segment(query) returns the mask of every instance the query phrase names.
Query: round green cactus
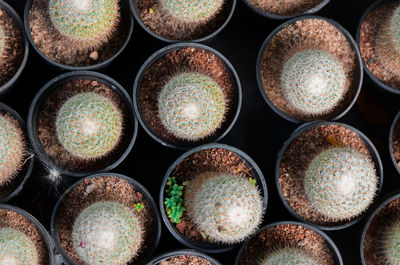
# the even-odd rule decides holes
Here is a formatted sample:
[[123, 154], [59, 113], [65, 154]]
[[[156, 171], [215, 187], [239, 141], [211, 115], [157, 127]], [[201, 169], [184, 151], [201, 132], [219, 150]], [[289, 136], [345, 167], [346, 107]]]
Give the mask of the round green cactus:
[[8, 227], [0, 228], [0, 264], [9, 265], [38, 265], [38, 254], [35, 246], [31, 239], [25, 234], [15, 229]]
[[342, 63], [329, 53], [323, 50], [307, 49], [298, 52], [291, 56], [284, 65], [281, 76], [281, 84], [284, 97], [291, 106], [298, 111], [307, 115], [318, 115], [326, 113], [334, 109], [343, 98], [345, 91], [346, 75]]
[[106, 155], [116, 147], [120, 140], [123, 126], [122, 115], [119, 109], [111, 100], [106, 97], [95, 93], [91, 92], [78, 94], [68, 99], [62, 106], [57, 114], [56, 125], [57, 136], [63, 147], [75, 156], [85, 159], [93, 159], [102, 157]]
[[11, 181], [17, 174], [20, 170], [23, 164], [23, 160], [25, 152], [25, 143], [23, 133], [21, 129], [11, 120], [11, 118], [0, 114], [0, 186], [1, 186]]
[[324, 151], [319, 154], [312, 160], [307, 169], [305, 174], [304, 185], [306, 196], [312, 205], [317, 211], [326, 216], [335, 220], [346, 220], [359, 215], [372, 203], [377, 189], [378, 177], [377, 177], [374, 165], [370, 158], [349, 148], [338, 148], [334, 147]]
[[383, 243], [381, 248], [383, 252], [383, 257], [386, 262], [385, 263], [385, 264], [392, 265], [396, 265], [400, 264], [400, 220], [397, 216], [391, 223], [387, 228], [383, 230], [382, 235], [382, 243]]
[[119, 21], [119, 0], [50, 0], [48, 7], [51, 20], [54, 26], [62, 35], [67, 37], [74, 41], [78, 41], [80, 48], [87, 49], [100, 45], [107, 41], [114, 31]]
[[223, 92], [217, 83], [211, 78], [203, 74], [193, 73], [181, 73], [171, 78], [162, 89], [158, 98], [158, 105], [159, 117], [163, 125], [170, 133], [179, 138], [187, 140], [195, 141], [209, 136], [217, 130], [223, 122], [226, 110], [226, 101]]
[[184, 21], [191, 23], [196, 23], [209, 21], [212, 18], [221, 10], [224, 0], [160, 0], [161, 7], [169, 14], [179, 20]]
[[223, 173], [208, 172], [199, 175], [193, 179], [185, 190], [184, 197], [184, 205], [191, 220], [206, 236], [214, 242], [231, 244], [243, 241], [257, 230], [262, 220], [263, 210], [263, 201], [259, 191], [256, 186], [252, 183], [247, 178]]
[[143, 241], [143, 228], [141, 223], [134, 211], [123, 205], [118, 202], [106, 201], [93, 203], [83, 210], [76, 219], [73, 225], [72, 238], [74, 249], [82, 261], [89, 265], [112, 264], [117, 264], [119, 265], [126, 264], [136, 256], [140, 249]]
[[260, 265], [298, 265], [321, 265], [324, 264], [319, 262], [318, 258], [314, 257], [301, 248], [280, 248], [269, 253], [264, 257], [260, 263]]

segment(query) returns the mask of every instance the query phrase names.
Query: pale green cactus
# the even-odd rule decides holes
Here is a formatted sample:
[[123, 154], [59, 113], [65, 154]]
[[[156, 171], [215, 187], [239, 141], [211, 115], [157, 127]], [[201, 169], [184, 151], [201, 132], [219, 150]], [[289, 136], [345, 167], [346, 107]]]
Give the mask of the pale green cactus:
[[382, 247], [383, 257], [385, 261], [385, 264], [392, 265], [399, 265], [400, 263], [400, 218], [396, 217], [392, 220], [390, 225], [383, 229], [382, 239], [381, 239], [383, 244]]
[[62, 146], [74, 156], [84, 159], [94, 159], [103, 157], [115, 149], [120, 140], [122, 132], [123, 124], [121, 111], [111, 100], [106, 97], [91, 91], [90, 93], [80, 93], [68, 99], [62, 106], [57, 114], [56, 125], [57, 136]]
[[283, 94], [289, 105], [298, 111], [307, 115], [319, 115], [327, 113], [336, 107], [340, 103], [344, 96], [345, 92], [346, 75], [342, 63], [337, 59], [326, 51], [313, 49], [306, 49], [298, 52], [291, 56], [284, 65], [281, 77], [281, 83]]
[[77, 48], [88, 49], [98, 46], [108, 41], [110, 37], [115, 30], [116, 26], [119, 22], [119, 0], [49, 0], [49, 15], [54, 26], [62, 35], [67, 37], [74, 41], [78, 42]]
[[325, 216], [335, 220], [347, 220], [359, 215], [367, 209], [373, 201], [376, 193], [378, 181], [374, 164], [369, 157], [349, 148], [340, 148], [336, 147], [327, 149], [316, 156], [309, 165], [305, 173], [304, 184], [305, 193], [313, 208]]
[[0, 115], [0, 186], [10, 182], [17, 174], [20, 170], [22, 168], [25, 151], [25, 143], [23, 131], [16, 125], [16, 121], [13, 120], [9, 117], [4, 115]]
[[12, 228], [8, 227], [0, 228], [0, 264], [7, 265], [39, 265], [38, 260], [38, 254], [35, 246], [31, 239], [27, 235], [22, 232]]
[[211, 78], [203, 74], [191, 72], [193, 73], [181, 73], [171, 78], [165, 85], [161, 91], [158, 98], [158, 115], [164, 127], [172, 134], [178, 138], [193, 141], [199, 140], [213, 134], [221, 125], [223, 121], [227, 107], [224, 95], [219, 85]]
[[313, 256], [306, 252], [306, 250], [299, 248], [292, 248], [281, 248], [273, 251], [269, 253], [261, 260], [260, 265], [320, 265], [324, 264], [319, 261], [319, 258]]
[[82, 261], [89, 265], [98, 265], [109, 264], [122, 265], [127, 263], [136, 257], [142, 246], [144, 230], [143, 225], [134, 211], [118, 202], [109, 201], [95, 202], [83, 210], [76, 219], [73, 225], [72, 238], [74, 249]]
[[197, 23], [209, 21], [211, 19], [220, 11], [223, 5], [224, 0], [160, 0], [161, 7], [169, 14], [176, 18], [176, 19], [190, 23]]
[[263, 209], [263, 200], [258, 189], [247, 178], [225, 173], [206, 172], [199, 175], [192, 179], [189, 185], [184, 192], [184, 205], [188, 215], [191, 220], [199, 229], [203, 234], [216, 243], [226, 243], [230, 244], [242, 242], [257, 230], [262, 221]]

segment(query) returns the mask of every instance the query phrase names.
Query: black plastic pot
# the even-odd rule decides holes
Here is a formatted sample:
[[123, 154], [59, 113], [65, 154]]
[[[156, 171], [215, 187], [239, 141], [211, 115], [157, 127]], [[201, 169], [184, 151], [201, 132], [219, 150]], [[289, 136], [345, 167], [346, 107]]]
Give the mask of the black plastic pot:
[[148, 264], [149, 265], [156, 265], [160, 262], [164, 260], [172, 257], [186, 255], [195, 256], [203, 258], [208, 261], [215, 265], [222, 265], [222, 264], [213, 258], [200, 252], [189, 249], [184, 249], [182, 250], [178, 250], [165, 253], [158, 256], [151, 260]]
[[[31, 152], [30, 147], [27, 142], [27, 149], [28, 157], [25, 159], [27, 160], [23, 166], [22, 169], [18, 175], [14, 180], [19, 182], [14, 189], [8, 192], [4, 193], [0, 192], [0, 203], [4, 203], [8, 201], [14, 197], [18, 195], [23, 188], [26, 182], [30, 176], [32, 172], [34, 164], [34, 159], [32, 154], [31, 156], [32, 150]], [[26, 127], [24, 121], [17, 112], [8, 106], [0, 102], [0, 113], [6, 113], [10, 115], [18, 121], [22, 129], [26, 132]]]
[[189, 156], [200, 151], [213, 148], [218, 148], [228, 150], [235, 154], [239, 157], [244, 160], [251, 170], [250, 171], [262, 193], [263, 199], [263, 215], [265, 215], [268, 201], [268, 195], [267, 186], [263, 175], [260, 169], [254, 161], [244, 152], [234, 147], [222, 144], [212, 143], [197, 147], [188, 151], [180, 156], [168, 169], [163, 179], [161, 186], [159, 198], [159, 205], [163, 221], [172, 235], [181, 243], [190, 248], [207, 253], [222, 253], [233, 249], [240, 244], [231, 245], [225, 244], [216, 244], [205, 242], [201, 242], [189, 239], [179, 232], [176, 228], [170, 221], [164, 206], [164, 201], [165, 187], [169, 177], [179, 163]]
[[361, 90], [363, 80], [362, 61], [361, 55], [359, 51], [358, 46], [354, 40], [349, 32], [342, 26], [337, 22], [331, 19], [319, 16], [303, 16], [296, 18], [292, 19], [282, 24], [269, 34], [261, 47], [258, 54], [256, 68], [256, 76], [259, 89], [264, 99], [270, 108], [280, 116], [285, 119], [291, 122], [296, 123], [303, 123], [309, 121], [296, 118], [281, 110], [277, 107], [274, 104], [269, 98], [264, 89], [262, 82], [261, 72], [261, 68], [263, 57], [264, 52], [266, 48], [269, 44], [273, 37], [284, 28], [288, 25], [295, 23], [297, 21], [312, 19], [318, 19], [323, 20], [331, 24], [337, 28], [346, 38], [353, 49], [356, 53], [356, 57], [359, 74], [359, 78], [357, 90], [351, 103], [340, 113], [336, 116], [330, 120], [337, 120], [341, 118], [350, 111], [350, 110], [355, 103]]
[[61, 196], [58, 200], [53, 210], [51, 217], [50, 231], [51, 235], [54, 240], [57, 249], [62, 256], [64, 260], [65, 265], [76, 265], [69, 257], [60, 244], [60, 239], [58, 231], [58, 220], [57, 220], [59, 208], [63, 201], [67, 193], [73, 189], [78, 185], [88, 179], [105, 176], [110, 176], [122, 179], [126, 181], [144, 196], [147, 200], [152, 209], [154, 216], [156, 226], [153, 245], [147, 249], [145, 255], [138, 260], [136, 260], [134, 264], [147, 264], [146, 261], [150, 258], [154, 251], [157, 247], [159, 243], [161, 235], [161, 220], [155, 201], [145, 187], [135, 180], [127, 176], [115, 173], [104, 173], [100, 174], [97, 174], [86, 177], [76, 182], [69, 187]]
[[400, 116], [400, 110], [395, 117], [392, 123], [389, 136], [389, 150], [391, 159], [398, 173], [400, 174], [400, 168], [397, 163], [396, 159], [394, 155], [393, 144], [393, 138], [395, 131], [396, 125], [398, 124]]
[[203, 42], [208, 41], [215, 37], [229, 22], [233, 16], [237, 1], [238, 0], [229, 0], [230, 4], [231, 3], [230, 7], [230, 11], [225, 21], [217, 30], [210, 34], [201, 38], [192, 40], [179, 40], [169, 39], [161, 36], [157, 34], [152, 31], [145, 25], [140, 17], [137, 6], [137, 4], [136, 0], [128, 0], [130, 5], [131, 12], [132, 12], [136, 20], [143, 29], [149, 34], [159, 40], [170, 43], [183, 42]]
[[[361, 132], [355, 128], [343, 123], [333, 122], [320, 121], [318, 122], [313, 122], [304, 124], [298, 127], [285, 142], [281, 150], [279, 151], [276, 163], [275, 170], [275, 180], [280, 199], [284, 205], [290, 213], [292, 215], [302, 222], [309, 224], [323, 230], [337, 230], [346, 228], [358, 222], [365, 216], [370, 212], [377, 200], [382, 189], [383, 183], [383, 167], [381, 159], [378, 152], [372, 142]], [[368, 210], [353, 220], [350, 221], [343, 224], [330, 226], [326, 225], [321, 225], [310, 222], [305, 219], [295, 212], [289, 205], [283, 196], [280, 184], [279, 185], [280, 167], [282, 157], [288, 147], [295, 138], [307, 131], [313, 128], [324, 125], [332, 125], [341, 126], [350, 130], [356, 133], [363, 141], [371, 156], [376, 168], [376, 172], [379, 178], [379, 182], [378, 187], [374, 201], [370, 206]]]
[[62, 265], [62, 259], [60, 255], [56, 252], [55, 244], [53, 240], [50, 236], [48, 232], [43, 226], [37, 219], [27, 212], [19, 208], [10, 205], [4, 204], [0, 204], [0, 209], [6, 210], [8, 211], [12, 211], [22, 215], [23, 216], [33, 223], [39, 232], [43, 237], [46, 243], [47, 249], [48, 247], [49, 259], [49, 264], [52, 265]]
[[270, 19], [283, 20], [289, 19], [300, 16], [313, 14], [319, 11], [324, 7], [331, 1], [329, 0], [324, 0], [320, 3], [314, 7], [301, 13], [296, 14], [292, 15], [280, 15], [264, 11], [251, 4], [248, 0], [243, 0], [244, 3], [253, 11], [259, 15]]
[[[111, 170], [117, 166], [127, 157], [131, 150], [136, 139], [138, 127], [138, 123], [133, 113], [131, 100], [128, 94], [122, 86], [114, 80], [107, 76], [100, 73], [87, 71], [76, 71], [63, 74], [58, 76], [46, 83], [36, 95], [31, 104], [28, 115], [27, 126], [28, 135], [33, 148], [39, 159], [44, 165], [51, 169], [53, 169], [61, 175], [66, 175], [74, 177], [81, 177]], [[79, 78], [95, 80], [105, 84], [116, 93], [125, 104], [129, 112], [129, 120], [125, 128], [132, 128], [132, 130], [128, 132], [130, 136], [123, 136], [131, 139], [129, 144], [120, 157], [111, 163], [106, 165], [100, 170], [89, 172], [84, 172], [72, 171], [66, 168], [62, 168], [47, 155], [40, 141], [38, 133], [38, 117], [40, 109], [47, 96], [55, 89], [56, 89], [62, 84], [75, 79], [81, 79]]]
[[259, 233], [268, 228], [280, 225], [288, 225], [286, 224], [293, 225], [302, 226], [314, 231], [315, 232], [325, 239], [326, 242], [330, 248], [334, 257], [334, 264], [337, 265], [343, 265], [343, 261], [340, 253], [337, 247], [330, 237], [322, 231], [308, 224], [298, 222], [290, 221], [279, 221], [281, 222], [276, 222], [265, 226], [261, 228], [258, 232], [251, 237], [243, 244], [238, 252], [237, 257], [236, 255], [235, 265], [240, 265], [239, 261], [244, 249], [249, 243], [252, 239], [256, 237]]
[[[141, 67], [136, 77], [133, 89], [133, 105], [136, 116], [144, 129], [154, 140], [167, 147], [178, 149], [188, 149], [200, 145], [221, 140], [232, 128], [238, 117], [240, 112], [242, 101], [242, 91], [239, 78], [233, 66], [222, 54], [210, 47], [201, 44], [193, 43], [179, 43], [170, 45], [159, 50], [150, 56]], [[234, 87], [234, 94], [231, 107], [221, 127], [217, 131], [216, 133], [204, 139], [198, 141], [183, 143], [175, 143], [161, 138], [147, 123], [142, 114], [139, 97], [141, 84], [143, 76], [149, 67], [159, 59], [171, 52], [182, 49], [188, 47], [192, 47], [208, 51], [218, 56], [223, 61], [231, 79]]]
[[76, 71], [100, 70], [105, 68], [109, 65], [121, 54], [128, 44], [131, 38], [133, 31], [134, 24], [134, 20], [129, 10], [127, 0], [121, 0], [120, 5], [121, 3], [121, 16], [125, 18], [127, 25], [128, 30], [126, 40], [117, 52], [111, 57], [106, 60], [93, 65], [85, 66], [74, 66], [62, 64], [52, 60], [49, 58], [42, 52], [39, 49], [36, 45], [32, 37], [30, 27], [30, 10], [32, 6], [33, 0], [27, 0], [25, 5], [24, 16], [24, 26], [26, 34], [32, 46], [37, 53], [51, 66], [55, 68], [63, 70]]
[[24, 51], [23, 58], [20, 65], [18, 70], [15, 74], [8, 82], [1, 86], [0, 87], [0, 94], [6, 93], [9, 89], [13, 87], [21, 75], [24, 69], [27, 62], [29, 51], [29, 47], [27, 38], [25, 34], [24, 27], [22, 21], [19, 16], [13, 8], [3, 0], [0, 0], [0, 8], [4, 10], [9, 16], [13, 18], [18, 25], [21, 35], [23, 39], [23, 45]]

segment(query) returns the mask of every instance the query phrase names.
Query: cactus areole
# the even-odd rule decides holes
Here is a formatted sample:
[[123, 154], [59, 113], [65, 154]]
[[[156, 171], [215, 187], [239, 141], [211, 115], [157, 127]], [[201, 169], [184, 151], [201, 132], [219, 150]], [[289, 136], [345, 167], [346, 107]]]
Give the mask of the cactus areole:
[[300, 248], [281, 248], [268, 253], [262, 260], [259, 264], [262, 265], [322, 265], [322, 263], [318, 262], [318, 259], [313, 257], [304, 250]]
[[385, 228], [383, 228], [382, 248], [384, 260], [386, 261], [385, 264], [391, 265], [395, 265], [400, 264], [400, 221], [399, 217], [395, 217], [394, 220], [389, 221], [392, 223]]

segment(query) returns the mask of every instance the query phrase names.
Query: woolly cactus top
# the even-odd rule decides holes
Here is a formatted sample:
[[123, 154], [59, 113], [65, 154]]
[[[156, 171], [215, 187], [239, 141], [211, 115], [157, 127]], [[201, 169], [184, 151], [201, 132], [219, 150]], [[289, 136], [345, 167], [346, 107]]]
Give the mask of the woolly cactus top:
[[1, 186], [9, 182], [18, 172], [22, 166], [25, 149], [25, 145], [23, 133], [21, 129], [17, 127], [14, 122], [10, 120], [7, 116], [0, 115], [0, 186]]
[[121, 265], [127, 263], [136, 256], [141, 247], [143, 239], [143, 228], [138, 218], [132, 210], [117, 202], [104, 201], [94, 203], [83, 210], [77, 218], [73, 226], [72, 236], [73, 246], [80, 259], [89, 265], [93, 265], [116, 264]]
[[188, 22], [202, 22], [207, 21], [214, 17], [222, 7], [224, 0], [160, 0], [161, 7], [171, 15], [180, 20]]
[[281, 76], [281, 84], [284, 96], [290, 105], [298, 111], [308, 115], [318, 115], [326, 113], [330, 111], [337, 106], [344, 96], [345, 91], [346, 75], [341, 62], [326, 51], [313, 49], [307, 49], [295, 53], [285, 64]]
[[121, 137], [123, 124], [122, 119], [122, 114], [116, 105], [108, 98], [99, 94], [90, 92], [78, 94], [67, 100], [59, 110], [56, 121], [56, 129], [58, 138], [63, 147], [75, 156], [85, 159], [93, 159], [103, 157], [113, 150], [117, 145]]
[[3, 227], [5, 228], [0, 228], [0, 264], [9, 265], [38, 265], [38, 256], [36, 248], [33, 242], [28, 236], [21, 232], [15, 229], [7, 227]]
[[322, 152], [315, 157], [310, 164], [305, 174], [304, 185], [306, 196], [314, 208], [322, 214], [335, 220], [346, 220], [359, 215], [371, 204], [376, 193], [378, 180], [374, 165], [370, 158], [349, 148], [331, 148]]
[[396, 265], [400, 264], [400, 220], [398, 217], [393, 220], [391, 225], [389, 225], [385, 230], [384, 228], [382, 242], [383, 242], [382, 249], [386, 263], [384, 264], [392, 265]]
[[119, 0], [49, 0], [49, 12], [51, 20], [56, 29], [63, 35], [68, 37], [73, 40], [81, 41], [88, 44], [88, 45], [95, 46], [108, 40], [108, 39], [115, 29], [115, 27], [119, 20]]
[[257, 187], [246, 178], [229, 174], [208, 172], [200, 175], [193, 179], [185, 190], [184, 197], [184, 204], [188, 215], [194, 224], [209, 238], [214, 242], [218, 242], [231, 244], [241, 242], [257, 230], [262, 220], [263, 208], [263, 200]]
[[265, 258], [260, 262], [260, 265], [320, 265], [323, 263], [319, 263], [317, 259], [313, 257], [304, 250], [300, 248], [281, 248], [267, 254]]
[[161, 91], [158, 98], [158, 107], [160, 120], [164, 126], [170, 133], [179, 138], [187, 140], [195, 141], [209, 136], [217, 130], [223, 121], [226, 110], [226, 101], [223, 92], [217, 83], [211, 78], [203, 74], [191, 72], [192, 73], [181, 73], [171, 78], [165, 85]]

